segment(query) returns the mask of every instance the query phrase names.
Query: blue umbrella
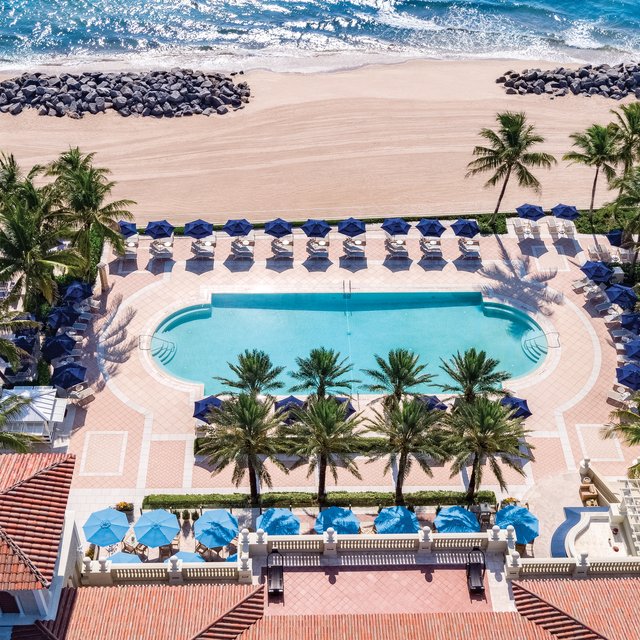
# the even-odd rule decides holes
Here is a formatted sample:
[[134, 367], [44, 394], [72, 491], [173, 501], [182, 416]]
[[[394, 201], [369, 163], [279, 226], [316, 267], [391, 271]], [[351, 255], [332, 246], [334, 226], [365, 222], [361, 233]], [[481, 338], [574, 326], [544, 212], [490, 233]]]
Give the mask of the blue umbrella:
[[506, 396], [500, 401], [502, 405], [510, 408], [513, 410], [512, 415], [513, 418], [526, 418], [532, 415], [527, 403], [526, 399], [519, 398], [514, 396], [512, 397]]
[[625, 353], [628, 357], [635, 358], [640, 358], [640, 337], [630, 341], [625, 344]]
[[159, 239], [169, 237], [173, 234], [174, 230], [174, 226], [170, 224], [167, 220], [162, 220], [160, 221], [155, 221], [149, 222], [145, 230], [145, 234], [155, 239]]
[[621, 326], [626, 329], [637, 332], [640, 327], [640, 313], [625, 313], [620, 317]]
[[552, 212], [555, 217], [563, 219], [571, 220], [575, 220], [580, 215], [576, 207], [574, 206], [562, 204], [559, 204], [552, 208]]
[[[205, 561], [203, 557], [198, 553], [182, 551], [179, 551], [171, 555], [176, 557], [184, 562], [193, 563], [204, 563]], [[164, 561], [165, 564], [169, 563], [169, 559]]]
[[440, 510], [434, 521], [434, 525], [439, 533], [467, 533], [480, 531], [480, 525], [475, 515], [471, 512], [459, 506], [450, 506]]
[[108, 557], [108, 559], [111, 563], [118, 564], [142, 564], [142, 561], [139, 556], [133, 554], [120, 551]]
[[446, 228], [439, 220], [435, 219], [427, 218], [423, 218], [417, 223], [417, 228], [423, 236], [428, 236], [439, 237], [445, 232]]
[[72, 308], [68, 306], [61, 307], [56, 307], [51, 310], [47, 318], [46, 325], [55, 331], [64, 326], [71, 326], [76, 322], [80, 314]]
[[107, 508], [92, 513], [83, 526], [83, 531], [88, 542], [95, 545], [103, 547], [119, 543], [123, 540], [130, 527], [129, 523], [125, 514], [112, 508]]
[[291, 395], [276, 402], [274, 406], [277, 411], [281, 411], [284, 415], [284, 420], [287, 424], [291, 424], [294, 420], [295, 414], [294, 415], [295, 410], [305, 406], [305, 402], [297, 397]]
[[222, 229], [226, 233], [231, 236], [246, 236], [251, 232], [253, 228], [252, 224], [245, 219], [229, 219], [225, 224]]
[[314, 528], [317, 533], [321, 534], [329, 528], [333, 528], [337, 534], [357, 534], [360, 529], [360, 522], [354, 513], [350, 510], [341, 507], [333, 506], [320, 512], [316, 520]]
[[195, 538], [204, 545], [210, 548], [227, 546], [238, 534], [239, 530], [238, 520], [230, 512], [223, 509], [206, 510], [199, 519], [195, 523], [194, 528]]
[[17, 348], [32, 354], [36, 339], [35, 336], [19, 335], [13, 339], [13, 343]]
[[354, 237], [362, 234], [366, 232], [366, 227], [365, 223], [352, 217], [349, 218], [338, 223], [338, 232], [350, 237]]
[[640, 390], [640, 366], [633, 363], [629, 363], [616, 369], [616, 376], [619, 383], [635, 391]]
[[598, 261], [587, 261], [581, 268], [581, 270], [588, 278], [597, 283], [608, 283], [613, 275], [613, 270], [608, 267], [605, 263]]
[[196, 401], [194, 405], [194, 410], [193, 417], [204, 422], [206, 422], [209, 411], [214, 408], [220, 408], [222, 405], [222, 401], [215, 396], [208, 396], [206, 398]]
[[180, 527], [177, 519], [175, 515], [163, 509], [158, 509], [149, 512], [145, 512], [134, 526], [134, 531], [138, 542], [149, 547], [157, 547], [169, 544], [180, 531]]
[[238, 558], [237, 553], [235, 554], [230, 555], [226, 558], [226, 562], [237, 562]]
[[86, 367], [73, 363], [69, 363], [54, 369], [51, 379], [51, 383], [52, 385], [66, 389], [81, 383], [85, 381], [86, 373]]
[[395, 217], [397, 218], [391, 218], [385, 219], [382, 225], [382, 229], [386, 232], [391, 235], [406, 235], [410, 231], [411, 225], [401, 218]]
[[637, 296], [632, 288], [618, 284], [614, 284], [606, 289], [606, 294], [609, 300], [612, 304], [616, 304], [624, 309], [632, 309], [635, 305], [637, 301]]
[[382, 509], [374, 521], [377, 534], [402, 534], [417, 533], [420, 528], [418, 520], [416, 515], [403, 506], [395, 506]]
[[135, 224], [136, 223], [124, 221], [119, 221], [118, 224], [120, 232], [125, 238], [127, 238], [137, 234], [137, 228]]
[[608, 239], [611, 246], [621, 247], [623, 239], [623, 229], [613, 229], [606, 234], [607, 239]]
[[326, 221], [322, 220], [308, 219], [301, 227], [304, 232], [308, 237], [317, 238], [324, 238], [331, 231], [331, 227]]
[[442, 402], [440, 400], [437, 396], [433, 395], [422, 395], [415, 398], [420, 402], [425, 404], [429, 410], [437, 410], [446, 411], [448, 407]]
[[49, 362], [54, 359], [63, 356], [68, 355], [77, 347], [76, 342], [72, 337], [65, 333], [48, 339], [45, 342], [42, 351], [43, 357]]
[[517, 213], [520, 218], [536, 221], [545, 216], [544, 211], [541, 206], [537, 205], [529, 204], [524, 204], [519, 207], [515, 208]]
[[516, 505], [509, 505], [495, 513], [495, 522], [501, 529], [505, 529], [510, 525], [514, 526], [516, 537], [517, 544], [530, 544], [539, 534], [539, 522], [537, 517], [524, 507]]
[[288, 235], [292, 234], [292, 224], [280, 218], [270, 221], [265, 224], [265, 233], [269, 235], [277, 238], [281, 238]]
[[476, 221], [467, 219], [458, 219], [452, 226], [454, 233], [458, 236], [471, 238], [478, 234], [480, 230]]
[[271, 535], [298, 535], [300, 532], [300, 519], [287, 509], [279, 508], [270, 508], [256, 519], [256, 529], [262, 529], [267, 533]]
[[193, 221], [186, 223], [184, 227], [184, 235], [197, 239], [201, 239], [212, 235], [213, 231], [213, 224], [207, 222], [201, 219], [198, 219]]
[[346, 417], [350, 417], [357, 412], [350, 401], [350, 399], [346, 397], [342, 397], [332, 396], [334, 400], [340, 404], [346, 404]]
[[66, 289], [63, 298], [65, 302], [78, 302], [91, 296], [93, 292], [93, 286], [87, 282], [73, 281]]

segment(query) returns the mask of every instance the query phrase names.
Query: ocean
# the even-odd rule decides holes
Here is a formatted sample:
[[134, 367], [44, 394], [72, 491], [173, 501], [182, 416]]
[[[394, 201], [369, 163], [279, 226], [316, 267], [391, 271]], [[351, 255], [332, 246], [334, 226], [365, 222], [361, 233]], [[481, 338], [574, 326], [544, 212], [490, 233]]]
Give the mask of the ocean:
[[7, 69], [44, 65], [108, 64], [146, 68], [175, 65], [230, 69], [318, 70], [353, 67], [372, 62], [390, 62], [413, 58], [450, 59], [492, 58], [534, 59], [567, 62], [616, 62], [640, 58], [640, 0], [481, 0], [477, 1], [363, 0], [0, 0], [0, 67]]

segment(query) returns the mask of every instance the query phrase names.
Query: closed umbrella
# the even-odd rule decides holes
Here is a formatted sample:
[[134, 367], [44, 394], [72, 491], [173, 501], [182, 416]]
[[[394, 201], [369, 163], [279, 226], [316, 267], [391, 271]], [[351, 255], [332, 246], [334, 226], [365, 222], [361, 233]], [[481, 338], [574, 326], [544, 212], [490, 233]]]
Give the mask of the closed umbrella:
[[343, 220], [338, 223], [338, 232], [350, 237], [354, 237], [363, 234], [366, 230], [366, 226], [364, 222], [360, 220], [350, 217], [349, 219]]
[[138, 542], [149, 547], [158, 547], [170, 544], [174, 537], [179, 533], [180, 529], [176, 516], [168, 511], [161, 509], [157, 509], [149, 512], [145, 512], [134, 526], [134, 531]]
[[75, 340], [72, 337], [65, 333], [48, 339], [45, 342], [42, 350], [42, 354], [45, 360], [49, 362], [53, 359], [68, 355], [75, 349], [77, 345]]
[[245, 219], [229, 219], [223, 227], [223, 231], [232, 236], [246, 236], [252, 231], [253, 227], [250, 222]]
[[204, 545], [209, 548], [222, 547], [227, 545], [238, 535], [239, 529], [238, 521], [230, 512], [223, 509], [206, 510], [199, 519], [195, 523], [194, 528], [195, 538]]
[[207, 222], [201, 219], [198, 219], [193, 221], [186, 223], [184, 227], [184, 235], [196, 239], [201, 239], [212, 235], [213, 231], [213, 224]]
[[634, 308], [637, 301], [637, 296], [635, 292], [632, 288], [618, 284], [614, 284], [606, 289], [605, 293], [612, 304], [616, 304], [624, 309], [630, 309]]
[[528, 406], [526, 399], [519, 398], [514, 396], [506, 396], [500, 401], [502, 405], [510, 408], [513, 410], [512, 415], [513, 418], [525, 418], [533, 415]]
[[215, 396], [209, 396], [194, 403], [194, 410], [193, 417], [199, 420], [206, 422], [209, 412], [213, 409], [222, 407], [222, 401]]
[[118, 224], [121, 235], [127, 238], [137, 234], [137, 228], [135, 223], [126, 221], [119, 221]]
[[79, 281], [73, 281], [66, 289], [62, 299], [66, 302], [71, 303], [79, 302], [91, 296], [93, 292], [93, 288], [91, 284]]
[[524, 507], [516, 505], [509, 505], [495, 513], [495, 522], [501, 529], [505, 529], [510, 525], [514, 526], [516, 537], [517, 544], [530, 544], [539, 534], [539, 519]]
[[377, 534], [402, 534], [417, 533], [420, 528], [418, 520], [416, 515], [403, 506], [395, 506], [382, 509], [374, 521]]
[[637, 338], [625, 344], [625, 353], [628, 357], [633, 358], [640, 358], [640, 338]]
[[416, 399], [426, 405], [429, 410], [437, 410], [446, 411], [448, 407], [435, 395], [419, 395]]
[[607, 239], [608, 239], [611, 246], [617, 247], [621, 247], [623, 239], [623, 229], [613, 229], [606, 234]]
[[337, 534], [357, 534], [360, 529], [360, 523], [358, 519], [352, 511], [341, 507], [333, 506], [320, 512], [315, 523], [314, 530], [320, 535], [329, 528], [333, 528]]
[[300, 532], [300, 519], [287, 509], [279, 508], [270, 508], [257, 518], [256, 523], [256, 528], [261, 529], [271, 535], [298, 535]]
[[416, 224], [417, 228], [423, 236], [439, 237], [445, 232], [446, 228], [439, 220], [435, 219], [427, 218], [423, 218]]
[[80, 314], [72, 308], [68, 306], [54, 307], [48, 315], [46, 323], [53, 331], [57, 331], [61, 327], [73, 325], [78, 319]]
[[51, 383], [52, 385], [66, 389], [81, 383], [85, 381], [87, 368], [83, 366], [73, 363], [69, 363], [54, 369], [51, 379]]
[[[171, 556], [176, 557], [184, 562], [193, 563], [204, 563], [205, 561], [203, 557], [198, 553], [183, 551], [178, 551]], [[165, 564], [169, 563], [169, 559], [164, 561]]]
[[281, 238], [288, 235], [292, 234], [292, 224], [280, 218], [270, 221], [265, 224], [265, 233], [269, 235], [277, 238]]
[[440, 510], [434, 521], [434, 525], [439, 533], [470, 533], [480, 531], [480, 525], [476, 516], [471, 512], [459, 506], [450, 506]]
[[128, 520], [125, 514], [112, 508], [107, 508], [92, 513], [83, 526], [83, 531], [88, 542], [95, 545], [103, 547], [119, 543], [123, 540], [130, 527]]
[[109, 561], [114, 564], [142, 564], [142, 561], [139, 556], [133, 554], [120, 551], [108, 557]]
[[552, 208], [552, 212], [554, 216], [561, 219], [574, 220], [580, 215], [576, 207], [571, 205], [559, 204]]
[[308, 237], [317, 238], [324, 238], [331, 231], [331, 227], [325, 220], [308, 219], [301, 227], [303, 231]]
[[537, 205], [529, 204], [524, 204], [516, 208], [516, 213], [517, 211], [519, 217], [530, 220], [536, 221], [545, 216], [544, 211], [541, 206]]
[[471, 219], [460, 219], [453, 223], [452, 228], [456, 236], [472, 238], [480, 232], [479, 226], [476, 221]]
[[410, 231], [411, 225], [402, 218], [395, 217], [397, 218], [391, 218], [385, 219], [382, 225], [382, 229], [387, 233], [391, 235], [406, 235]]
[[640, 390], [640, 367], [636, 364], [630, 363], [616, 369], [616, 376], [619, 383], [635, 391]]
[[154, 239], [158, 239], [170, 237], [174, 231], [174, 226], [170, 224], [167, 220], [162, 220], [158, 221], [153, 221], [149, 222], [144, 233]]
[[613, 275], [613, 270], [608, 267], [605, 263], [598, 261], [587, 261], [581, 268], [581, 270], [588, 278], [597, 283], [608, 283]]

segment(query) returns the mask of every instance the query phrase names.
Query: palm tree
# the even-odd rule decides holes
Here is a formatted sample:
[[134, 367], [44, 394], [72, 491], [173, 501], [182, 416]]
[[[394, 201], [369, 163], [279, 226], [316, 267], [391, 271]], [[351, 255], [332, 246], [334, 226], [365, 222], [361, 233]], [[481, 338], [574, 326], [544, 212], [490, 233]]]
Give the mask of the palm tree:
[[[625, 445], [630, 447], [640, 445], [640, 417], [637, 412], [640, 401], [640, 394], [635, 394], [632, 401], [634, 406], [621, 409], [612, 412], [610, 424], [604, 426], [601, 430], [602, 437], [606, 439], [611, 439], [615, 437], [619, 437]], [[640, 478], [640, 461], [628, 468], [628, 476], [631, 478]]]
[[640, 103], [629, 103], [631, 104], [621, 106], [620, 111], [612, 110], [616, 120], [611, 124], [618, 134], [618, 148], [617, 150], [619, 162], [622, 163], [622, 177], [626, 177], [640, 157]]
[[283, 383], [277, 379], [284, 370], [282, 366], [274, 366], [268, 354], [263, 351], [255, 349], [247, 350], [238, 355], [238, 364], [227, 363], [232, 372], [236, 375], [236, 379], [230, 379], [218, 376], [213, 378], [223, 383], [225, 387], [245, 393], [256, 396], [264, 392], [272, 391], [284, 387]]
[[387, 360], [376, 354], [374, 357], [377, 364], [377, 369], [366, 369], [362, 371], [376, 381], [372, 384], [368, 385], [368, 389], [374, 393], [381, 393], [385, 395], [385, 404], [399, 404], [405, 395], [416, 395], [410, 390], [414, 387], [431, 383], [434, 376], [430, 374], [424, 373], [427, 365], [419, 363], [419, 356], [407, 349], [399, 348], [389, 351]]
[[326, 477], [328, 468], [336, 483], [338, 464], [357, 478], [362, 479], [352, 455], [357, 449], [358, 438], [364, 432], [356, 427], [363, 421], [358, 414], [348, 419], [346, 403], [342, 404], [331, 398], [318, 397], [310, 400], [305, 409], [296, 413], [296, 422], [282, 425], [280, 433], [289, 444], [292, 453], [308, 461], [308, 477], [318, 468], [318, 501], [320, 505], [326, 503]]
[[501, 182], [502, 186], [494, 212], [490, 224], [494, 225], [510, 178], [514, 173], [520, 187], [534, 189], [537, 193], [540, 189], [540, 182], [531, 172], [531, 168], [549, 168], [557, 162], [554, 157], [547, 153], [530, 151], [532, 147], [545, 141], [544, 137], [535, 132], [535, 127], [527, 122], [526, 113], [503, 112], [495, 115], [499, 127], [497, 131], [487, 128], [482, 128], [479, 135], [488, 142], [488, 146], [476, 146], [472, 154], [478, 158], [468, 164], [466, 177], [489, 172], [493, 174], [486, 183], [484, 187], [493, 187]]
[[424, 403], [416, 399], [386, 406], [383, 413], [375, 412], [375, 418], [370, 423], [373, 431], [386, 439], [384, 450], [373, 454], [372, 459], [378, 459], [384, 456], [389, 456], [384, 470], [386, 474], [394, 465], [396, 469], [395, 494], [396, 505], [404, 505], [403, 486], [415, 460], [427, 476], [432, 477], [430, 465], [431, 460], [443, 460], [446, 456], [442, 447], [442, 432], [439, 428], [443, 413], [437, 410], [429, 410]]
[[8, 395], [0, 399], [0, 449], [8, 449], [20, 453], [24, 453], [28, 452], [33, 444], [39, 441], [38, 437], [33, 436], [22, 433], [15, 433], [6, 430], [7, 423], [16, 417], [30, 404], [31, 400], [17, 395]]
[[[85, 154], [77, 147], [70, 147], [68, 151], [64, 152], [54, 161], [49, 164], [46, 168], [47, 175], [51, 176], [58, 177], [70, 174], [80, 170], [85, 170], [93, 167], [93, 161], [96, 154], [93, 152]], [[101, 172], [108, 173], [108, 169], [100, 169]]]
[[278, 415], [272, 413], [273, 401], [269, 398], [263, 401], [252, 395], [242, 393], [226, 401], [219, 409], [212, 410], [209, 415], [210, 420], [198, 451], [205, 456], [214, 469], [214, 473], [218, 473], [228, 466], [233, 465], [233, 483], [238, 487], [248, 473], [252, 506], [258, 506], [260, 502], [260, 492], [258, 482], [268, 487], [272, 486], [271, 476], [265, 464], [267, 460], [287, 472], [276, 456], [278, 452], [276, 429], [280, 422]]
[[25, 351], [17, 347], [12, 340], [8, 339], [6, 336], [22, 329], [38, 328], [40, 323], [33, 321], [24, 319], [24, 312], [14, 310], [10, 307], [16, 296], [11, 295], [0, 302], [0, 356], [11, 365], [14, 370], [18, 368], [21, 357], [28, 355]]
[[478, 351], [474, 348], [470, 348], [463, 353], [457, 352], [449, 362], [442, 360], [441, 369], [452, 379], [454, 384], [441, 385], [443, 391], [462, 394], [465, 402], [473, 403], [478, 395], [484, 395], [489, 394], [494, 395], [505, 394], [501, 384], [510, 378], [507, 372], [496, 370], [500, 363], [497, 359], [487, 357], [486, 351]]
[[483, 464], [486, 460], [501, 489], [506, 490], [507, 486], [502, 472], [501, 463], [525, 476], [521, 461], [533, 461], [532, 446], [528, 445], [529, 451], [524, 451], [520, 448], [529, 432], [523, 428], [520, 420], [512, 418], [512, 410], [496, 401], [480, 396], [472, 403], [463, 403], [453, 412], [444, 417], [444, 448], [452, 453], [451, 477], [455, 476], [470, 464], [471, 470], [466, 497], [468, 504], [472, 503], [482, 481]]
[[631, 273], [635, 273], [635, 267], [638, 258], [640, 225], [640, 167], [634, 167], [625, 175], [615, 180], [612, 185], [619, 188], [618, 196], [614, 202], [607, 204], [606, 208], [611, 210], [623, 230], [623, 247], [635, 250], [631, 266]]
[[346, 364], [347, 358], [341, 359], [339, 352], [321, 347], [312, 349], [307, 358], [296, 357], [298, 370], [289, 374], [299, 383], [292, 387], [292, 392], [303, 391], [309, 391], [319, 399], [325, 398], [327, 394], [333, 391], [350, 391], [352, 385], [360, 381], [345, 378], [341, 377], [350, 373], [352, 369], [352, 364]]
[[602, 171], [609, 182], [615, 177], [615, 165], [618, 161], [618, 153], [619, 133], [617, 127], [610, 124], [606, 126], [594, 124], [585, 131], [571, 134], [570, 138], [573, 140], [573, 146], [580, 150], [564, 154], [563, 159], [573, 163], [582, 164], [596, 169], [592, 186], [589, 214], [592, 227], [595, 196], [599, 176]]
[[3, 153], [0, 156], [0, 198], [3, 198], [16, 190], [17, 187], [22, 183], [24, 179], [31, 180], [41, 172], [42, 168], [38, 165], [34, 166], [25, 177], [23, 171], [12, 154], [7, 155]]

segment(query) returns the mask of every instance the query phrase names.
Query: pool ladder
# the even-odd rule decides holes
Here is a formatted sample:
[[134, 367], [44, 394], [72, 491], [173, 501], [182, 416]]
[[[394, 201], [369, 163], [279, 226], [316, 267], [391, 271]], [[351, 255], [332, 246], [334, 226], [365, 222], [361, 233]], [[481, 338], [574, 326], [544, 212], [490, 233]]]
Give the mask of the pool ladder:
[[150, 350], [153, 356], [159, 360], [162, 364], [168, 364], [174, 356], [177, 351], [176, 343], [154, 335], [140, 335], [138, 338], [138, 346], [140, 350]]
[[[546, 355], [549, 348], [556, 348], [560, 347], [559, 334], [556, 332], [548, 332], [546, 333], [529, 330], [523, 337], [521, 341], [521, 346], [528, 358], [534, 362], [538, 362]], [[540, 340], [544, 337], [544, 341]]]
[[351, 280], [343, 280], [342, 286], [343, 292], [343, 298], [346, 299], [350, 299], [352, 294], [352, 289]]

